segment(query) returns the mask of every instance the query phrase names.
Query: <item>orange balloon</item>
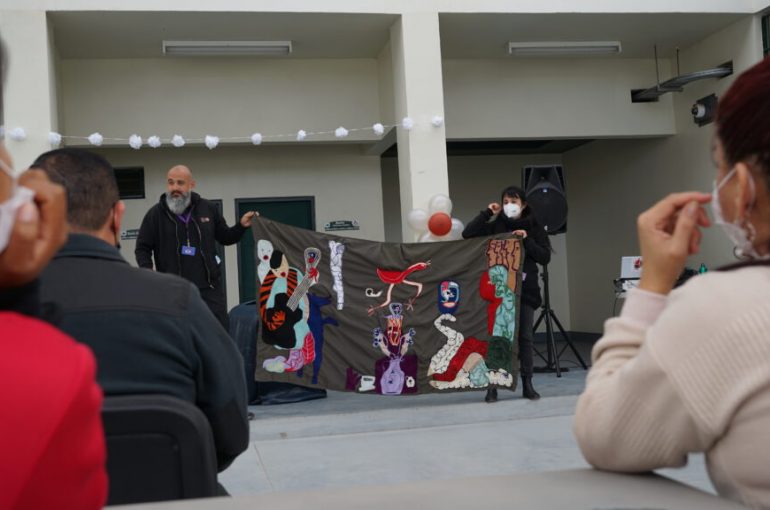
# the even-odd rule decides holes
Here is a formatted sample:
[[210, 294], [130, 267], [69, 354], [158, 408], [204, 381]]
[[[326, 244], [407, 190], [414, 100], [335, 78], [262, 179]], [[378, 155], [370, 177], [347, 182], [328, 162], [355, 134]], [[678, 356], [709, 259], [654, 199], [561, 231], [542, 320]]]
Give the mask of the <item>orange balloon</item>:
[[431, 215], [428, 223], [428, 227], [431, 233], [436, 236], [444, 236], [450, 232], [452, 225], [451, 217], [447, 214], [442, 212], [438, 212]]

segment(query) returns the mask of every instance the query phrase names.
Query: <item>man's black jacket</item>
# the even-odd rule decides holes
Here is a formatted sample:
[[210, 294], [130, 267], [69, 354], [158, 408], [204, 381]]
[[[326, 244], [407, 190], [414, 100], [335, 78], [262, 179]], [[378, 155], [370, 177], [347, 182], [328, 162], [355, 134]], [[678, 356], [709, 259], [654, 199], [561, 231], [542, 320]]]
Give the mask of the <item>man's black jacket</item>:
[[191, 215], [189, 227], [193, 232], [194, 238], [200, 238], [200, 243], [196, 251], [195, 257], [201, 257], [203, 262], [203, 271], [190, 274], [182, 274], [181, 247], [186, 241], [185, 227], [168, 208], [165, 198], [165, 194], [161, 195], [159, 202], [148, 211], [142, 222], [136, 243], [135, 254], [138, 266], [152, 269], [154, 259], [156, 271], [179, 275], [193, 282], [198, 288], [219, 287], [220, 269], [215, 257], [215, 240], [224, 245], [237, 243], [247, 229], [238, 222], [230, 228], [213, 203], [200, 197], [197, 193], [191, 192]]
[[155, 394], [169, 395], [197, 404], [211, 423], [220, 471], [226, 467], [248, 446], [249, 432], [243, 362], [235, 344], [202, 300], [197, 289], [187, 281], [178, 277], [131, 267], [114, 247], [91, 235], [71, 234], [68, 241], [40, 276], [41, 302], [54, 302], [63, 310], [59, 328], [91, 348], [97, 360], [97, 379], [106, 395]]

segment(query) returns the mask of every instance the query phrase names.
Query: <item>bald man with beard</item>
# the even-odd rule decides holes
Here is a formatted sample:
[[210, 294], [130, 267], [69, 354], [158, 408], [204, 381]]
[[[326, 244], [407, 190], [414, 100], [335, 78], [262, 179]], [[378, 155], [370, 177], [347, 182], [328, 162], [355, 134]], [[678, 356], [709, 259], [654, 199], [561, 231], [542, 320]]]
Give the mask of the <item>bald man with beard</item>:
[[229, 227], [213, 203], [203, 198], [193, 191], [196, 183], [189, 168], [183, 165], [176, 165], [167, 172], [167, 191], [162, 194], [159, 201], [146, 214], [141, 225], [135, 249], [137, 264], [141, 267], [181, 276], [197, 286], [203, 299], [225, 329], [229, 330], [226, 300], [221, 281], [220, 261], [216, 255], [215, 240], [225, 246], [237, 243], [249, 227], [256, 213], [252, 211], [245, 213], [236, 225]]

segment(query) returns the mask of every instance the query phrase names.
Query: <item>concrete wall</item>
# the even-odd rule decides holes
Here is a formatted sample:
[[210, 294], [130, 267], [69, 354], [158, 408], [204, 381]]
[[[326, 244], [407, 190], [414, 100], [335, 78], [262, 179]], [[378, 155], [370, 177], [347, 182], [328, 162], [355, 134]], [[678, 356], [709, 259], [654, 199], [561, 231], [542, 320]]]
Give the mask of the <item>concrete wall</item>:
[[[630, 89], [651, 87], [655, 82], [654, 60], [620, 59], [507, 59], [489, 60], [447, 60], [443, 61], [447, 131], [447, 139], [483, 138], [579, 138], [668, 135], [675, 131], [671, 97], [663, 97], [659, 103], [630, 103]], [[669, 62], [661, 61], [663, 77], [670, 73]]]
[[[155, 134], [168, 139], [175, 133], [200, 138], [209, 133], [220, 137], [249, 136], [256, 131], [267, 134], [292, 134], [285, 138], [265, 141], [293, 141], [298, 128], [306, 131], [333, 130], [340, 125], [350, 128], [369, 127], [379, 120], [378, 67], [376, 59], [271, 60], [267, 59], [62, 59], [61, 65], [62, 132], [84, 136], [98, 130], [106, 137], [127, 137], [135, 132], [145, 137]], [[349, 140], [360, 138], [376, 139], [371, 131], [351, 132]], [[333, 133], [324, 139], [334, 139]]]
[[[466, 223], [474, 217], [491, 202], [500, 200], [499, 194], [501, 190], [510, 185], [521, 185], [521, 168], [528, 165], [561, 164], [562, 155], [539, 154], [541, 155], [493, 156], [450, 156], [448, 161], [450, 197], [453, 203], [452, 215]], [[550, 237], [553, 249], [552, 261], [549, 266], [551, 305], [565, 328], [570, 329], [571, 324], [569, 303], [567, 253], [568, 233]], [[382, 177], [385, 239], [394, 242], [401, 242], [401, 219], [399, 215], [398, 192], [398, 173], [396, 158], [382, 158]], [[571, 183], [567, 181], [568, 200], [570, 199]]]
[[[349, 232], [349, 236], [384, 241], [379, 158], [361, 155], [359, 147], [351, 145], [339, 146], [306, 146], [297, 147], [241, 147], [217, 148], [214, 152], [203, 148], [163, 149], [136, 151], [129, 149], [103, 149], [99, 151], [109, 159], [114, 166], [141, 166], [145, 167], [146, 199], [126, 200], [126, 212], [123, 229], [138, 229], [146, 211], [157, 202], [161, 193], [165, 191], [165, 178], [167, 170], [175, 164], [183, 163], [191, 167], [197, 182], [197, 190], [204, 198], [222, 199], [225, 218], [230, 226], [235, 223], [235, 198], [269, 198], [293, 196], [315, 196], [316, 227], [322, 231], [325, 222], [342, 219], [358, 219], [361, 230]], [[236, 246], [226, 247], [227, 289], [229, 308], [238, 303], [237, 258]], [[135, 265], [134, 249], [135, 241], [122, 241], [122, 252], [125, 258]]]
[[[699, 128], [692, 121], [689, 108], [698, 99], [711, 93], [722, 94], [738, 74], [761, 59], [761, 32], [758, 17], [738, 22], [681, 53], [682, 73], [713, 67], [729, 60], [733, 61], [737, 74], [721, 80], [707, 80], [687, 86], [683, 92], [674, 96], [677, 134], [670, 138], [646, 140], [602, 140], [583, 146], [565, 154], [563, 159], [570, 181], [570, 233], [568, 239], [568, 266], [572, 330], [600, 332], [603, 322], [611, 313], [614, 298], [612, 280], [619, 276], [621, 256], [639, 254], [635, 224], [638, 214], [669, 192], [687, 189], [710, 191], [715, 172], [710, 153], [713, 125]], [[700, 253], [689, 260], [688, 266], [697, 267], [704, 262], [710, 267], [733, 261], [731, 247], [717, 227], [705, 232]]]

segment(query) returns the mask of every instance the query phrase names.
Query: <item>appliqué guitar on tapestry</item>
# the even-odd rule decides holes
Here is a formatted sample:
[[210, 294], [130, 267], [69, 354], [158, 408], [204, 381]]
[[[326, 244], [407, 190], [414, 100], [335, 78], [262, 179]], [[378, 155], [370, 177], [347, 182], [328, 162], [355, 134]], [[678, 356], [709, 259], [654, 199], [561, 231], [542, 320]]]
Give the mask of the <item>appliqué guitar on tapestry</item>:
[[293, 227], [259, 217], [251, 225], [256, 246], [257, 304], [261, 325], [257, 346], [256, 380], [285, 382], [334, 390], [387, 395], [399, 395], [481, 389], [493, 386], [515, 390], [517, 378], [518, 324], [523, 248], [520, 239], [504, 236], [434, 243], [383, 243], [340, 237]]

